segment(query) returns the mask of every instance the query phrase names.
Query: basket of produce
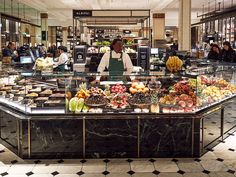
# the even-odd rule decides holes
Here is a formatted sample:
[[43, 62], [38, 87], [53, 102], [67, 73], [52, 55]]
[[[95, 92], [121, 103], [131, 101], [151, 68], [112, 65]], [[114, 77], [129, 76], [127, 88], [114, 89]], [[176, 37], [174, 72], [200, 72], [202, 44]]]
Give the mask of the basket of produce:
[[127, 91], [125, 90], [127, 90], [125, 86], [120, 84], [115, 84], [117, 85], [113, 85], [110, 89], [111, 94], [108, 97], [110, 101], [109, 106], [110, 107], [113, 109], [119, 110], [124, 109], [129, 105], [128, 102], [129, 94], [125, 92]]
[[87, 106], [92, 107], [103, 107], [107, 105], [108, 104], [108, 100], [102, 96], [100, 95], [90, 95], [89, 97], [84, 100], [86, 101], [84, 101]]
[[124, 109], [129, 105], [128, 103], [128, 99], [129, 95], [127, 93], [117, 94], [112, 93], [110, 96], [110, 101], [109, 105], [112, 109], [121, 110], [119, 109]]
[[131, 97], [128, 101], [131, 106], [143, 109], [146, 108], [148, 108], [151, 104], [151, 99], [150, 95], [140, 92], [138, 93], [137, 93]]

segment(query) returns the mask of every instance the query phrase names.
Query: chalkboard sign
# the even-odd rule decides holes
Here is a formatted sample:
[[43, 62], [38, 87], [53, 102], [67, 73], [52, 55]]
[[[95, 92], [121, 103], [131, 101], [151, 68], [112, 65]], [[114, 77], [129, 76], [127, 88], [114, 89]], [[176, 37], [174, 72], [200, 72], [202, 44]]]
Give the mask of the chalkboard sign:
[[83, 45], [79, 45], [81, 46], [75, 46], [73, 53], [74, 63], [85, 63], [87, 51], [87, 47]]
[[150, 62], [150, 47], [148, 46], [138, 46], [138, 66], [142, 67], [144, 70], [148, 71], [150, 68], [149, 64]]

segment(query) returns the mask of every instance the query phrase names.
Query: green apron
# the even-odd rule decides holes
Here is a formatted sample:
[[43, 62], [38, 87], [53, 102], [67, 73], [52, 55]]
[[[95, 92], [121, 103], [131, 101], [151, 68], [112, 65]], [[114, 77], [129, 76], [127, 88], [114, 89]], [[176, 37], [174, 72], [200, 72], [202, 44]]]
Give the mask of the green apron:
[[112, 52], [110, 52], [109, 66], [108, 71], [109, 69], [109, 73], [110, 79], [109, 80], [117, 81], [121, 81], [124, 80], [123, 75], [124, 71], [125, 71], [124, 67], [123, 58], [122, 60], [123, 54], [122, 52], [121, 55], [120, 59], [118, 58], [112, 58]]
[[63, 72], [65, 71], [65, 64], [60, 64], [62, 65], [58, 65], [57, 68], [58, 71]]

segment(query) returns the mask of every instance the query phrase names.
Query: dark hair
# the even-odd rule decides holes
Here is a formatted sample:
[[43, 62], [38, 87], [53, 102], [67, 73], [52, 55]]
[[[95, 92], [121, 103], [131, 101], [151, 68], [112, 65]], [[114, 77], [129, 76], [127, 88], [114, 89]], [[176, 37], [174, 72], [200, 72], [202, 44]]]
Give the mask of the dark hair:
[[110, 46], [110, 49], [113, 50], [114, 50], [113, 45], [114, 45], [118, 42], [122, 42], [122, 40], [117, 38], [113, 40]]
[[8, 45], [9, 46], [13, 45], [13, 42], [9, 42]]
[[67, 52], [67, 47], [63, 46], [59, 46], [58, 49], [59, 50], [63, 50], [61, 51]]
[[211, 49], [212, 51], [214, 46], [215, 47], [219, 49], [220, 51], [220, 47], [216, 44], [211, 44]]
[[227, 45], [229, 48], [230, 51], [232, 48], [230, 42], [226, 41], [222, 44], [225, 45]]

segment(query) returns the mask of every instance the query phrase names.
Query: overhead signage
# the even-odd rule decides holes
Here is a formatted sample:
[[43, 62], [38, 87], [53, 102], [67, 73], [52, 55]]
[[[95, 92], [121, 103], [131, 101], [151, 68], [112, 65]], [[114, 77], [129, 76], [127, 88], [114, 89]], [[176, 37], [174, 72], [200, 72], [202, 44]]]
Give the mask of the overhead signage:
[[74, 18], [79, 17], [91, 17], [92, 15], [92, 10], [73, 10], [73, 16]]
[[131, 30], [123, 30], [123, 34], [131, 34]]

